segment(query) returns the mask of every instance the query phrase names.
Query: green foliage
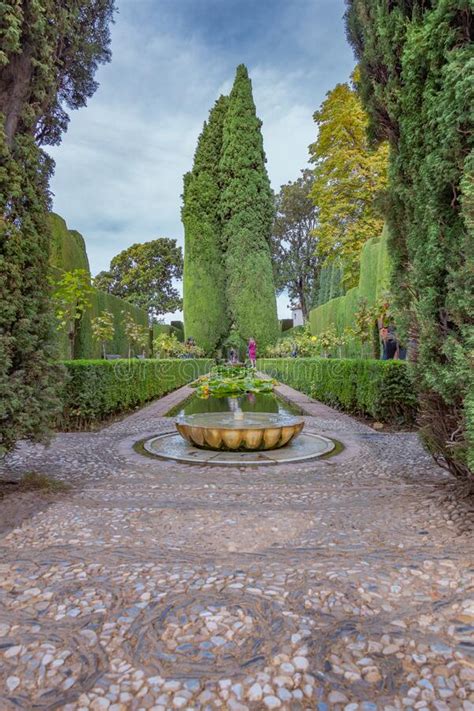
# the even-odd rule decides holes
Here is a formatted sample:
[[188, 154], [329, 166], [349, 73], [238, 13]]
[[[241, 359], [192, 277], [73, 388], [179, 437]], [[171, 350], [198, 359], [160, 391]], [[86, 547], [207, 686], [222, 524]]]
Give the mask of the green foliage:
[[63, 391], [63, 415], [58, 425], [62, 428], [70, 428], [86, 426], [137, 406], [158, 397], [196, 379], [199, 375], [208, 371], [212, 365], [212, 361], [203, 359], [183, 360], [137, 360], [108, 361], [102, 360], [82, 360], [68, 361], [64, 363], [69, 376]]
[[[376, 320], [381, 310], [381, 303], [390, 297], [387, 292], [390, 276], [390, 267], [387, 244], [388, 236], [386, 227], [380, 238], [367, 240], [361, 251], [359, 282], [358, 286], [348, 290], [346, 294], [332, 299], [312, 310], [310, 314], [311, 333], [318, 337], [332, 328], [338, 337], [345, 336], [344, 343], [341, 350], [341, 344], [334, 347], [329, 353], [349, 357], [372, 357], [378, 355], [378, 333], [376, 329]], [[362, 334], [360, 320], [361, 316], [360, 311], [363, 303], [365, 325]], [[372, 318], [372, 331], [369, 323]]]
[[266, 348], [266, 356], [270, 358], [307, 357], [323, 356], [327, 357], [330, 354], [336, 353], [340, 356], [348, 341], [355, 336], [352, 330], [347, 329], [341, 334], [337, 334], [335, 329], [332, 325], [324, 332], [319, 333], [317, 336], [312, 335], [309, 324], [305, 327], [301, 327], [293, 330], [291, 337], [286, 336], [281, 338], [277, 343]]
[[48, 227], [46, 217], [49, 170], [32, 138], [24, 135], [14, 138], [15, 147], [10, 150], [7, 145], [5, 133], [0, 120], [0, 455], [14, 447], [16, 440], [23, 439], [42, 440], [48, 435], [49, 423], [59, 404], [56, 395], [57, 386], [61, 379], [61, 369], [55, 364], [54, 333], [53, 320], [48, 299]]
[[42, 439], [48, 434], [48, 424], [57, 404], [55, 391], [60, 380], [60, 370], [55, 363], [53, 321], [49, 303], [48, 264], [50, 233], [47, 216], [50, 201], [49, 182], [54, 164], [39, 145], [58, 143], [69, 119], [64, 107], [74, 109], [84, 105], [97, 86], [93, 78], [98, 65], [109, 60], [109, 24], [113, 11], [113, 0], [73, 0], [67, 3], [44, 0], [25, 2], [7, 0], [1, 3], [0, 18], [0, 454], [11, 448], [21, 438]]
[[261, 121], [257, 118], [250, 80], [245, 65], [240, 65], [237, 69], [236, 76], [224, 121], [222, 154], [220, 164], [220, 181], [221, 189], [220, 212], [222, 221], [226, 271], [226, 295], [231, 320], [243, 340], [254, 337], [260, 349], [275, 341], [279, 334], [274, 281], [269, 247], [274, 213], [274, 201], [265, 165], [265, 156], [261, 131]]
[[318, 306], [323, 304], [334, 298], [344, 295], [345, 291], [343, 283], [343, 271], [341, 265], [335, 260], [323, 264], [320, 270], [317, 296], [315, 293], [314, 306]]
[[265, 166], [261, 123], [256, 115], [251, 86], [246, 67], [240, 65], [230, 97], [219, 97], [199, 138], [192, 171], [185, 175], [182, 217], [185, 230], [184, 305], [186, 338], [192, 337], [208, 352], [225, 349], [226, 336], [233, 327], [243, 342], [254, 336], [261, 348], [278, 336], [276, 301], [269, 245], [273, 215], [273, 196]]
[[130, 358], [133, 354], [137, 354], [135, 351], [144, 355], [149, 342], [149, 329], [145, 326], [138, 325], [130, 313], [124, 310], [122, 313], [122, 319], [125, 333], [128, 343], [128, 357]]
[[[74, 356], [80, 358], [101, 357], [103, 353], [100, 343], [93, 337], [92, 322], [106, 311], [113, 314], [115, 327], [114, 335], [108, 346], [108, 352], [126, 357], [128, 353], [128, 341], [122, 320], [122, 312], [125, 311], [131, 315], [137, 324], [144, 327], [149, 322], [146, 311], [119, 298], [93, 288], [89, 295], [90, 305], [85, 311], [77, 326]], [[77, 232], [68, 229], [64, 220], [57, 215], [50, 214], [49, 219], [53, 235], [53, 247], [50, 258], [51, 264], [51, 274], [53, 282], [59, 282], [65, 271], [72, 271], [76, 269], [83, 269], [89, 273], [89, 266], [83, 237]], [[65, 329], [57, 333], [57, 347], [61, 358], [70, 358], [70, 342]], [[154, 329], [169, 331], [171, 326], [153, 324]]]
[[282, 333], [283, 333], [293, 328], [293, 319], [281, 319], [280, 322], [280, 329]]
[[316, 256], [317, 240], [313, 233], [316, 223], [316, 209], [308, 196], [314, 183], [313, 171], [306, 169], [298, 180], [282, 186], [276, 198], [276, 215], [273, 226], [271, 241], [272, 257], [277, 293], [286, 289], [292, 302], [301, 306], [305, 321], [315, 298], [315, 289], [319, 279], [320, 259]]
[[171, 328], [175, 334], [179, 341], [184, 342], [185, 338], [184, 331], [184, 324], [182, 321], [174, 320], [170, 322], [170, 324]]
[[157, 319], [160, 315], [180, 309], [182, 305], [182, 301], [173, 283], [173, 279], [180, 279], [182, 275], [183, 263], [182, 250], [177, 245], [176, 240], [165, 238], [160, 238], [149, 242], [135, 244], [119, 253], [111, 262], [109, 271], [99, 273], [94, 280], [94, 285], [98, 289], [114, 295], [147, 311], [150, 323]]
[[185, 176], [182, 215], [185, 234], [185, 246], [183, 292], [185, 327], [185, 336], [194, 338], [197, 344], [209, 353], [213, 352], [221, 343], [229, 328], [229, 319], [226, 306], [225, 289], [225, 269], [221, 235], [219, 165], [222, 148], [223, 125], [229, 98], [221, 96], [213, 108], [199, 138], [192, 171]]
[[55, 493], [70, 491], [71, 486], [62, 481], [52, 478], [44, 473], [40, 473], [33, 471], [25, 472], [18, 483], [18, 489], [21, 491], [40, 491], [50, 493]]
[[280, 340], [285, 339], [289, 339], [293, 338], [296, 334], [303, 333], [307, 328], [307, 326], [299, 325], [301, 326], [295, 326], [286, 330], [282, 330], [282, 334], [281, 335]]
[[375, 150], [369, 146], [366, 133], [368, 119], [355, 88], [346, 83], [337, 85], [327, 96], [320, 109], [313, 115], [319, 130], [317, 140], [310, 148], [310, 161], [315, 164], [314, 179], [310, 195], [318, 211], [318, 223], [314, 231], [317, 253], [322, 260], [332, 261], [336, 259], [341, 267], [345, 288], [354, 286], [358, 279], [360, 252], [365, 241], [382, 230], [383, 220], [376, 202], [386, 185], [388, 145], [384, 144]]
[[114, 316], [111, 312], [105, 311], [91, 320], [92, 335], [95, 341], [97, 341], [102, 346], [102, 354], [105, 359], [106, 355], [106, 346], [113, 338], [115, 333]]
[[169, 334], [163, 333], [159, 335], [154, 339], [153, 346], [153, 352], [155, 357], [162, 358], [176, 358], [180, 357], [201, 358], [204, 356], [204, 351], [201, 347], [180, 341], [177, 337], [175, 332], [170, 332]]
[[256, 394], [273, 392], [275, 382], [271, 379], [257, 377], [255, 369], [247, 367], [225, 366], [217, 366], [212, 369], [210, 373], [202, 376], [192, 383], [191, 386], [196, 388], [196, 393], [198, 397], [202, 399], [226, 397], [238, 397], [246, 393], [252, 393]]
[[233, 326], [230, 331], [227, 337], [224, 341], [222, 345], [221, 355], [225, 358], [230, 358], [230, 350], [234, 350], [239, 360], [245, 360], [247, 356], [247, 343], [239, 334], [235, 326]]
[[75, 351], [75, 342], [79, 323], [85, 311], [90, 307], [91, 303], [90, 299], [92, 291], [89, 273], [84, 269], [75, 269], [70, 272], [64, 272], [55, 286], [52, 296], [55, 307], [55, 314], [58, 324], [58, 330], [66, 330], [70, 341], [70, 357], [73, 358]]
[[416, 420], [417, 402], [410, 364], [399, 361], [381, 361], [365, 359], [348, 359], [304, 358], [302, 359], [263, 359], [258, 361], [258, 369], [321, 401], [350, 413], [372, 417], [383, 422], [401, 425], [410, 425]]
[[[99, 358], [102, 354], [100, 344], [94, 340], [92, 330], [92, 320], [105, 311], [113, 313], [115, 328], [113, 339], [109, 342], [108, 349], [109, 353], [128, 357], [129, 339], [125, 331], [124, 316], [125, 311], [131, 317], [137, 326], [141, 327], [143, 333], [148, 332], [148, 317], [146, 311], [112, 295], [94, 289], [91, 295], [91, 306], [84, 314], [80, 322], [76, 342], [75, 357], [81, 359], [86, 356]], [[142, 348], [140, 345], [140, 353]]]
[[53, 273], [62, 272], [70, 272], [76, 269], [82, 269], [90, 273], [90, 268], [84, 238], [80, 233], [74, 230], [69, 230], [64, 219], [55, 213], [49, 213], [49, 224], [51, 235], [49, 263], [53, 269]]
[[472, 344], [474, 328], [474, 259], [473, 210], [474, 140], [472, 107], [474, 103], [474, 45], [472, 41], [473, 11], [471, 0], [440, 0], [433, 4], [422, 1], [387, 3], [383, 0], [351, 0], [348, 12], [349, 37], [360, 60], [362, 96], [370, 117], [370, 130], [373, 138], [391, 142], [388, 200], [387, 204], [397, 317], [416, 346], [417, 378], [421, 388], [421, 418], [424, 437], [437, 457], [454, 475], [473, 483], [466, 425], [473, 381], [472, 370]]

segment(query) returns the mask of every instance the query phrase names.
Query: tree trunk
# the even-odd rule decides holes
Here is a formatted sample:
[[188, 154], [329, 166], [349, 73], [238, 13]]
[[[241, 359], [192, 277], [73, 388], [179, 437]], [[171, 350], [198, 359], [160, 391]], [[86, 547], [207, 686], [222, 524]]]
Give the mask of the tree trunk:
[[70, 328], [68, 334], [70, 345], [70, 359], [74, 361], [75, 351], [75, 332], [74, 328]]
[[302, 311], [304, 321], [306, 322], [308, 317], [308, 313], [305, 295], [302, 281], [301, 279], [298, 285], [298, 293], [300, 304]]
[[11, 148], [16, 134], [23, 109], [29, 98], [31, 90], [31, 80], [33, 72], [31, 51], [27, 46], [21, 54], [11, 56], [8, 64], [0, 71], [0, 113], [3, 113], [5, 117], [5, 125], [6, 141], [9, 148]]

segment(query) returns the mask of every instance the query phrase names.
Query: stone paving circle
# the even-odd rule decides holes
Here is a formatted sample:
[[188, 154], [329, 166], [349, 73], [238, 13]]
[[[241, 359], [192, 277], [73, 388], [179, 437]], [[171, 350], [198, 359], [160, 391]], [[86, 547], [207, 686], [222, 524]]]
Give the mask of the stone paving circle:
[[[214, 464], [201, 459], [192, 464], [148, 457], [134, 450], [134, 444], [172, 430], [165, 414], [192, 392], [186, 387], [94, 433], [57, 434], [49, 448], [25, 443], [0, 464], [0, 477], [12, 481], [31, 469], [71, 484], [69, 491], [39, 500], [35, 511], [29, 496], [23, 517], [19, 514], [12, 525], [0, 525], [0, 711], [47, 709], [131, 711], [203, 710], [258, 711], [273, 709], [296, 711], [474, 711], [474, 614], [473, 503], [423, 450], [415, 433], [382, 433], [282, 385], [280, 393], [304, 409], [306, 430], [343, 443], [344, 450], [331, 458], [274, 463], [273, 467]], [[0, 501], [0, 522], [8, 522], [24, 496], [16, 493]]]
[[252, 451], [238, 452], [216, 451], [196, 447], [189, 444], [176, 432], [163, 433], [143, 442], [143, 448], [151, 455], [165, 459], [170, 459], [185, 463], [201, 462], [209, 465], [240, 466], [250, 466], [281, 463], [294, 463], [317, 458], [328, 454], [334, 450], [335, 444], [332, 440], [312, 432], [304, 431], [288, 445], [280, 449], [264, 451]]

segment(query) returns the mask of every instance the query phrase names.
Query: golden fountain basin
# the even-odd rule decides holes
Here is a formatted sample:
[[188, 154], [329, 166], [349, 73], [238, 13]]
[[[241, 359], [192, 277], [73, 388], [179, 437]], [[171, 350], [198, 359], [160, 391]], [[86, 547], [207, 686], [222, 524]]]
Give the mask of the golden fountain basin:
[[273, 450], [282, 447], [290, 443], [303, 430], [304, 420], [300, 418], [272, 413], [224, 413], [199, 413], [192, 415], [179, 417], [176, 421], [176, 427], [180, 435], [189, 443], [200, 448], [215, 450], [240, 451]]

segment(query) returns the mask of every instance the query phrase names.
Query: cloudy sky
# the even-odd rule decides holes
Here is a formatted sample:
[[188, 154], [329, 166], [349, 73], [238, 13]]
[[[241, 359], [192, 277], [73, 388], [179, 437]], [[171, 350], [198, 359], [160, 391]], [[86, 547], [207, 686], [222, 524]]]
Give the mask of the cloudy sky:
[[[334, 84], [347, 80], [354, 65], [352, 53], [346, 41], [343, 20], [344, 0], [117, 0], [119, 12], [112, 30], [112, 63], [98, 70], [99, 89], [86, 108], [72, 114], [70, 127], [60, 146], [51, 151], [57, 163], [52, 185], [55, 211], [63, 216], [70, 227], [84, 234], [93, 274], [107, 268], [114, 255], [134, 243], [148, 241], [160, 236], [176, 238], [183, 245], [183, 233], [180, 217], [182, 175], [191, 168], [197, 137], [216, 97], [230, 91], [236, 66], [245, 62], [252, 78], [255, 103], [261, 120], [269, 174], [274, 189], [297, 176], [308, 160], [308, 146], [316, 137], [312, 115]], [[279, 298], [280, 317], [286, 316], [287, 297]]]

